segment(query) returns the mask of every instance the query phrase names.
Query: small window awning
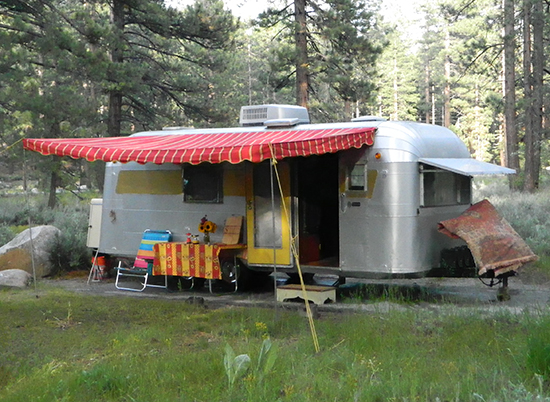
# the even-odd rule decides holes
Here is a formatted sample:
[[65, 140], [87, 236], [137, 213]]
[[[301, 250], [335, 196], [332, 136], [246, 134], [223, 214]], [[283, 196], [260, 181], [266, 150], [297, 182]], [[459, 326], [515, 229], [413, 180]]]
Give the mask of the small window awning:
[[373, 144], [375, 128], [330, 128], [332, 129], [276, 130], [231, 132], [187, 134], [148, 135], [125, 137], [56, 139], [23, 139], [23, 148], [46, 155], [69, 156], [76, 159], [83, 158], [89, 161], [122, 162], [154, 163], [158, 164], [169, 163], [179, 164], [184, 163], [198, 164], [204, 162], [216, 163], [227, 162], [235, 164], [245, 161], [258, 162], [272, 158], [279, 160], [289, 157], [319, 155]]
[[471, 158], [420, 158], [419, 162], [450, 171], [458, 174], [470, 176], [483, 175], [501, 175], [514, 174], [516, 170], [484, 162]]

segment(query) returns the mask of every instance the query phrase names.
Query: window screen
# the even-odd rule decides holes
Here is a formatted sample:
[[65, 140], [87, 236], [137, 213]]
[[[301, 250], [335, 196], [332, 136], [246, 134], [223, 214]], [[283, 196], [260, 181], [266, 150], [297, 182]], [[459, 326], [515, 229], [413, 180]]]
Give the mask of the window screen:
[[183, 176], [184, 201], [192, 203], [223, 203], [223, 173], [220, 165], [206, 164], [200, 165], [192, 165], [184, 167]]
[[421, 168], [421, 194], [422, 206], [426, 207], [458, 205], [467, 204], [471, 204], [471, 177], [458, 174], [452, 172], [423, 165]]
[[349, 176], [349, 180], [348, 189], [353, 190], [364, 191], [366, 186], [366, 177], [365, 175], [366, 167], [365, 163], [356, 163], [352, 169]]

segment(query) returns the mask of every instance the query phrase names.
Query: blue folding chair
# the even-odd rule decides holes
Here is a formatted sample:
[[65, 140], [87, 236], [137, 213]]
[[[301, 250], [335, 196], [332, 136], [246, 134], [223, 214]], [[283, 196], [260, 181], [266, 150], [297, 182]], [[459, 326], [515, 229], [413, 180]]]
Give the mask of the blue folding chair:
[[[171, 241], [172, 234], [169, 230], [160, 231], [147, 229], [144, 232], [136, 258], [132, 267], [128, 268], [122, 267], [120, 262], [117, 268], [117, 274], [115, 284], [115, 288], [122, 290], [136, 291], [141, 292], [147, 287], [168, 288], [168, 279], [165, 274], [165, 285], [157, 285], [148, 283], [148, 279], [152, 274], [152, 270], [154, 255], [153, 246], [157, 243]], [[121, 286], [118, 280], [123, 277], [141, 278], [140, 287], [129, 287]]]

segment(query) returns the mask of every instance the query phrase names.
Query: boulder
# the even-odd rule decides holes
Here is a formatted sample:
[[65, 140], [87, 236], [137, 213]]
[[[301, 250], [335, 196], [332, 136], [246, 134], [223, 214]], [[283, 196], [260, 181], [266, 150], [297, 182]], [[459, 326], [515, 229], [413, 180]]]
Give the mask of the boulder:
[[24, 288], [28, 286], [32, 281], [32, 275], [24, 270], [18, 269], [7, 269], [9, 270], [0, 271], [0, 288], [5, 287], [9, 287]]
[[[50, 244], [54, 239], [56, 235], [60, 233], [59, 229], [49, 224], [44, 226], [39, 226], [28, 229], [22, 232], [11, 241], [0, 248], [0, 271], [15, 269], [23, 270], [33, 275], [33, 269], [32, 262], [34, 257], [34, 264], [36, 271], [36, 277], [41, 277], [48, 276], [51, 272], [51, 265], [49, 261], [49, 253], [48, 249]], [[34, 252], [31, 256], [31, 244]], [[32, 240], [31, 237], [31, 229], [32, 231]]]

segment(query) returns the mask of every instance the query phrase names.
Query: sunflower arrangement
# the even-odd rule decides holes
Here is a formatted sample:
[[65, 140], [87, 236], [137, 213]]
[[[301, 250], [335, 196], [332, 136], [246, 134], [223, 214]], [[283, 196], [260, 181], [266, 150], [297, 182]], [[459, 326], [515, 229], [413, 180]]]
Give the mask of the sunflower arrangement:
[[204, 234], [204, 240], [206, 244], [210, 243], [210, 233], [215, 233], [217, 226], [214, 222], [210, 221], [207, 219], [207, 215], [205, 215], [201, 220], [201, 221], [198, 227], [199, 232], [200, 232]]

